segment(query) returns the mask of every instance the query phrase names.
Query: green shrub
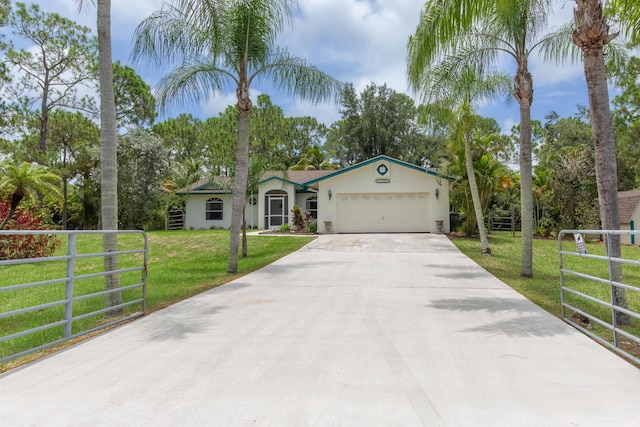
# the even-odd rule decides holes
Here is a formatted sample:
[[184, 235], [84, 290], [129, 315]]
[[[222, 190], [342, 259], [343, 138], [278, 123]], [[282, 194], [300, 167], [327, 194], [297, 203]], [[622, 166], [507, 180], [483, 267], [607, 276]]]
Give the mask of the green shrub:
[[[9, 259], [14, 259], [33, 258], [50, 256], [55, 250], [59, 246], [60, 242], [56, 237], [44, 234], [36, 234], [32, 235], [10, 235], [0, 236], [0, 259], [4, 260]], [[43, 223], [43, 218], [36, 214], [34, 210], [25, 210], [17, 209], [8, 224], [7, 230], [44, 230], [49, 229]], [[0, 201], [0, 221], [7, 216], [10, 209], [10, 201]]]
[[305, 221], [302, 210], [301, 210], [300, 206], [296, 205], [294, 205], [292, 211], [291, 209], [292, 215], [293, 229], [296, 231], [303, 231], [305, 228]]

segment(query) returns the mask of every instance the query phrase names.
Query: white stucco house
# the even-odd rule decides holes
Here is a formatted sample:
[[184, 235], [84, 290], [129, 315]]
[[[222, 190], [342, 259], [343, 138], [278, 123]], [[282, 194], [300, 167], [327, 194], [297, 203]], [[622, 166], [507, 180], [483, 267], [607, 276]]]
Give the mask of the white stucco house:
[[[245, 211], [247, 226], [262, 229], [274, 229], [291, 222], [291, 210], [295, 204], [310, 212], [317, 219], [318, 233], [372, 233], [395, 232], [449, 232], [449, 178], [439, 175], [435, 171], [423, 168], [386, 156], [379, 156], [340, 170], [320, 170], [277, 172], [269, 172], [260, 180], [258, 194], [249, 195], [250, 200]], [[178, 191], [178, 194], [186, 194], [185, 229], [229, 228], [231, 223], [231, 194], [204, 179]]]
[[[636, 230], [640, 229], [640, 190], [636, 189], [637, 190], [622, 191], [618, 193], [619, 206], [620, 226], [620, 230]], [[632, 235], [621, 235], [621, 243], [626, 244], [639, 245], [640, 241], [639, 236], [631, 234]]]

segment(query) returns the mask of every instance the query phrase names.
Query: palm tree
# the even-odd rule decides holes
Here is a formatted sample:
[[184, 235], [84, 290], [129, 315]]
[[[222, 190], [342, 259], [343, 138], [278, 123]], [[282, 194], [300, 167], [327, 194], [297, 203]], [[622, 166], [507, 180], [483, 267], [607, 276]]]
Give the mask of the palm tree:
[[478, 101], [493, 99], [510, 91], [510, 78], [503, 74], [495, 73], [484, 77], [479, 75], [470, 67], [457, 68], [458, 63], [451, 63], [445, 60], [432, 69], [421, 69], [410, 75], [410, 82], [414, 89], [423, 92], [423, 99], [427, 104], [423, 110], [425, 113], [448, 114], [455, 108], [452, 119], [453, 123], [453, 141], [463, 141], [465, 149], [465, 162], [473, 205], [481, 242], [481, 254], [491, 255], [478, 186], [473, 164], [472, 145], [474, 119], [473, 104]]
[[317, 102], [339, 95], [342, 85], [331, 77], [275, 45], [276, 37], [286, 23], [291, 22], [297, 6], [296, 0], [175, 0], [173, 5], [166, 4], [140, 24], [135, 31], [134, 59], [148, 58], [158, 64], [168, 62], [178, 65], [159, 81], [158, 90], [160, 105], [164, 107], [171, 101], [178, 102], [199, 101], [209, 96], [211, 92], [219, 92], [231, 87], [236, 91], [239, 116], [233, 193], [230, 247], [227, 272], [237, 273], [239, 239], [248, 173], [249, 117], [253, 105], [248, 92], [256, 79], [266, 79], [293, 95]]
[[545, 202], [553, 195], [553, 190], [551, 184], [552, 171], [549, 169], [540, 165], [537, 165], [534, 170], [533, 185], [535, 208], [535, 226], [540, 229], [544, 229], [545, 225], [544, 223], [547, 216]]
[[326, 153], [317, 144], [308, 149], [306, 153], [302, 154], [300, 160], [294, 165], [290, 167], [290, 170], [334, 170], [340, 168], [331, 161], [332, 152]]
[[14, 215], [17, 208], [25, 197], [34, 199], [38, 199], [39, 195], [59, 195], [60, 191], [57, 185], [60, 180], [59, 176], [51, 172], [46, 168], [40, 165], [25, 162], [19, 165], [5, 162], [0, 165], [0, 170], [2, 173], [0, 179], [0, 192], [6, 192], [10, 193], [11, 201], [9, 212], [0, 225], [0, 230], [4, 229]]
[[[593, 140], [595, 149], [596, 179], [601, 221], [603, 230], [620, 230], [617, 179], [617, 165], [614, 133], [609, 101], [604, 49], [611, 41], [617, 37], [618, 33], [611, 34], [603, 10], [603, 6], [601, 0], [576, 0], [577, 7], [574, 11], [575, 29], [573, 33], [573, 42], [582, 50], [589, 98]], [[608, 236], [611, 250], [610, 256], [620, 257], [621, 253], [620, 235]], [[615, 286], [615, 304], [624, 308], [628, 307], [625, 290]], [[614, 262], [614, 281], [622, 282], [622, 265]], [[619, 324], [630, 324], [631, 318], [627, 314], [616, 312], [616, 319]]]
[[[106, 230], [118, 230], [117, 169], [117, 130], [113, 81], [113, 71], [111, 37], [111, 0], [85, 0], [90, 4], [97, 7], [97, 24], [99, 51], [98, 66], [100, 89], [100, 139], [101, 153], [100, 157], [101, 169], [101, 229]], [[117, 234], [103, 234], [103, 252], [116, 252], [118, 248], [118, 241]], [[119, 275], [114, 274], [105, 275], [105, 290], [116, 289], [120, 287]], [[104, 265], [105, 271], [118, 270], [118, 255], [104, 256]], [[105, 304], [109, 307], [121, 304], [122, 298], [120, 292], [116, 292], [105, 295]], [[86, 3], [82, 0], [75, 0], [80, 10]], [[119, 315], [122, 310], [115, 310], [108, 315]]]
[[[270, 170], [277, 170], [277, 167], [273, 167], [267, 164], [264, 159], [258, 156], [250, 156], [248, 164], [248, 174], [245, 195], [246, 193], [242, 211], [242, 258], [247, 257], [248, 253], [246, 230], [246, 205], [252, 198], [256, 198], [259, 191], [259, 182], [264, 178], [264, 174]], [[286, 178], [286, 172], [283, 172], [283, 173]]]
[[532, 277], [533, 206], [530, 108], [533, 100], [533, 81], [528, 66], [529, 59], [534, 52], [540, 51], [545, 54], [551, 50], [563, 50], [563, 45], [557, 40], [566, 40], [567, 28], [542, 36], [553, 0], [429, 0], [423, 8], [418, 26], [408, 42], [408, 73], [411, 80], [445, 55], [447, 60], [475, 67], [481, 70], [495, 63], [502, 54], [515, 60], [517, 68], [513, 83], [513, 93], [520, 106], [520, 155], [522, 234], [521, 276]]

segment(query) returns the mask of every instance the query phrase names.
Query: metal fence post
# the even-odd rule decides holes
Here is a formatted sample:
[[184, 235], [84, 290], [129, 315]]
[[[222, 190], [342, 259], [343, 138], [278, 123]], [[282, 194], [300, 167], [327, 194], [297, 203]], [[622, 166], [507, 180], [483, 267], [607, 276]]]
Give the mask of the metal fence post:
[[608, 264], [609, 276], [611, 299], [611, 312], [612, 318], [613, 336], [614, 344], [615, 348], [619, 348], [618, 337], [618, 325], [617, 321], [616, 300], [616, 287], [614, 284], [615, 275], [614, 272], [614, 267], [612, 257], [612, 236], [610, 232], [607, 232], [606, 235], [607, 250]]
[[72, 334], [73, 304], [74, 290], [75, 255], [76, 253], [76, 234], [71, 232], [68, 236], [68, 241], [66, 271], [65, 299], [66, 301], [64, 311], [65, 322], [64, 331], [64, 338], [69, 339]]
[[563, 243], [564, 231], [560, 231], [558, 235], [558, 242], [559, 264], [559, 272], [561, 301], [562, 319], [566, 318], [565, 297], [564, 287], [563, 254], [562, 256], [563, 248]]
[[143, 241], [144, 247], [143, 258], [142, 283], [142, 306], [141, 310], [143, 314], [146, 314], [146, 308], [147, 286], [148, 272], [147, 268], [148, 258], [148, 237], [146, 233], [143, 233]]

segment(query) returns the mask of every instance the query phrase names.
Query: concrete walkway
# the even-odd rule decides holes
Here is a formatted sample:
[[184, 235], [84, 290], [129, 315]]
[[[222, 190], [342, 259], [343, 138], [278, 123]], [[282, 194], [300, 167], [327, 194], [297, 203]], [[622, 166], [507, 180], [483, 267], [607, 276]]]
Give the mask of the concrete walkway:
[[17, 426], [492, 426], [640, 426], [640, 371], [534, 305], [461, 254], [444, 236], [424, 234], [402, 235], [324, 235], [301, 250], [261, 270], [0, 377], [0, 426]]

